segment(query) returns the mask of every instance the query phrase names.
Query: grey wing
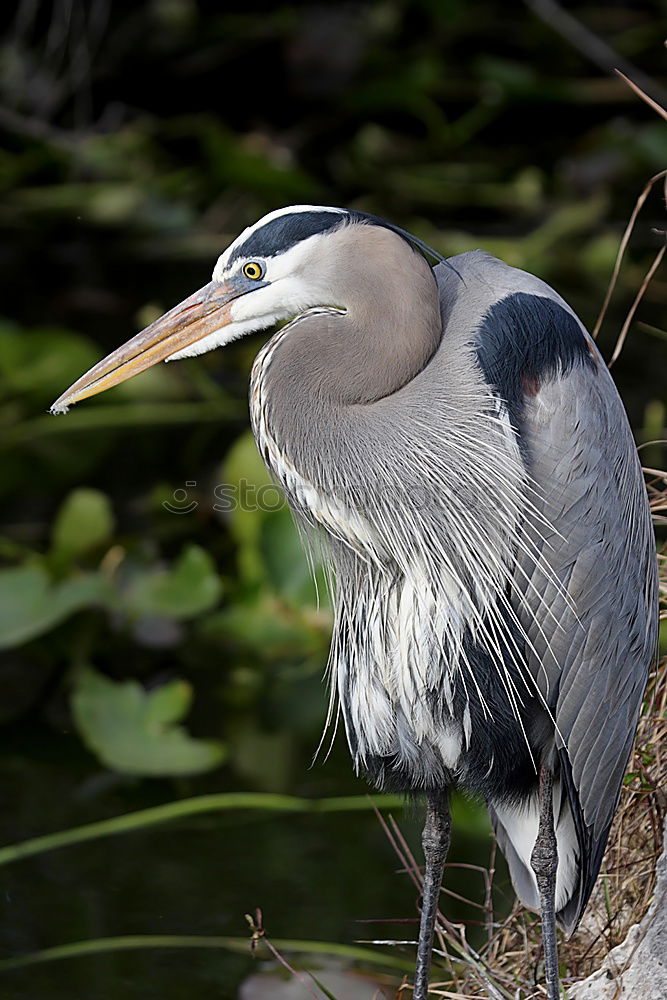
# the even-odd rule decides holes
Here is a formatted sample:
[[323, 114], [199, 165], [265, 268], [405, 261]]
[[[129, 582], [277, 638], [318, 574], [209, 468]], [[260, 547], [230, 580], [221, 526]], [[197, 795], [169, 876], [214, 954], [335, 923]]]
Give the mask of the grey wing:
[[[516, 572], [516, 611], [526, 636], [526, 660], [556, 723], [556, 748], [578, 842], [578, 876], [572, 894], [558, 917], [570, 931], [578, 923], [597, 876], [631, 749], [645, 685], [657, 638], [657, 565], [648, 503], [639, 460], [623, 406], [607, 369], [592, 340], [566, 304], [544, 283], [512, 268], [511, 279], [487, 313], [477, 335], [478, 356], [488, 382], [506, 402], [532, 483], [530, 501], [534, 508], [524, 528], [530, 555], [523, 549]], [[497, 823], [499, 835], [511, 858], [513, 849], [506, 831]], [[515, 885], [529, 875], [512, 864]]]
[[567, 375], [546, 382], [526, 401], [520, 425], [529, 473], [535, 482], [536, 498], [545, 520], [531, 530], [542, 556], [541, 563], [522, 562], [527, 579], [523, 608], [518, 610], [533, 649], [527, 651], [528, 662], [555, 717], [558, 750], [580, 848], [579, 887], [562, 918], [569, 926], [578, 922], [597, 876], [632, 745], [639, 711], [657, 636], [657, 574], [655, 550], [647, 498], [639, 461], [621, 401], [603, 361], [593, 348], [593, 364], [575, 365]]
[[[564, 869], [559, 920], [571, 932], [581, 916], [597, 876], [631, 748], [647, 676], [657, 640], [657, 564], [646, 494], [636, 450], [623, 406], [602, 358], [577, 317], [557, 293], [534, 275], [510, 267], [478, 250], [449, 259], [452, 269], [436, 268], [444, 308], [460, 325], [481, 315], [470, 337], [487, 384], [505, 404], [533, 487], [528, 498], [534, 509], [526, 520], [514, 578], [515, 611], [526, 637], [525, 659], [555, 722], [554, 750], [560, 762], [557, 834], [574, 869]], [[510, 810], [502, 802], [490, 804], [490, 812], [517, 891], [527, 906], [537, 905], [537, 894], [529, 859], [537, 827], [535, 803], [525, 802]]]

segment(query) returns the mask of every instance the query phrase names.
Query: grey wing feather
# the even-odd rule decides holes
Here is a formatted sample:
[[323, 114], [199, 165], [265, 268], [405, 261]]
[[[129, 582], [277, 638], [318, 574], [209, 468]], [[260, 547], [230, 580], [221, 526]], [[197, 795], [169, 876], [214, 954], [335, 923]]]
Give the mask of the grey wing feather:
[[[579, 881], [571, 898], [558, 918], [571, 931], [580, 919], [599, 870], [631, 748], [649, 668], [657, 642], [657, 561], [647, 498], [638, 456], [621, 399], [595, 344], [565, 301], [541, 280], [477, 251], [451, 259], [464, 282], [466, 299], [487, 311], [476, 337], [479, 360], [492, 387], [505, 401], [518, 433], [526, 466], [534, 487], [529, 499], [538, 512], [524, 528], [540, 558], [520, 554], [515, 581], [521, 594], [515, 609], [528, 639], [526, 654], [529, 668], [549, 706], [557, 728], [556, 749], [579, 844]], [[524, 869], [505, 830], [490, 810], [518, 892], [529, 900], [532, 876]]]
[[[535, 483], [538, 504], [551, 528], [535, 527], [531, 532], [551, 573], [525, 559], [523, 569], [535, 587], [526, 591], [519, 615], [540, 660], [528, 651], [529, 664], [553, 713], [558, 732], [557, 745], [579, 840], [581, 869], [578, 889], [561, 918], [571, 929], [579, 920], [596, 878], [627, 765], [650, 664], [656, 645], [657, 601], [656, 557], [647, 499], [639, 461], [622, 404], [610, 376], [595, 348], [590, 346], [595, 366], [575, 366], [570, 373], [543, 384], [536, 396], [525, 401], [520, 430], [526, 446], [528, 470]], [[555, 574], [561, 590], [548, 577]]]
[[620, 784], [655, 644], [656, 600], [655, 554], [646, 495], [639, 462], [623, 408], [606, 369], [599, 360], [597, 369], [576, 368], [566, 377], [547, 384], [527, 403], [521, 433], [527, 445], [529, 472], [535, 482], [544, 516], [553, 529], [541, 543], [541, 553], [562, 585], [561, 593], [553, 593], [548, 604], [535, 595], [545, 592], [543, 568], [525, 564], [536, 590], [526, 594], [522, 619], [529, 637], [541, 635], [549, 643], [543, 659], [545, 693], [566, 746], [586, 823], [598, 835], [609, 823], [616, 805], [617, 789], [610, 795], [601, 795], [603, 775], [615, 774]]

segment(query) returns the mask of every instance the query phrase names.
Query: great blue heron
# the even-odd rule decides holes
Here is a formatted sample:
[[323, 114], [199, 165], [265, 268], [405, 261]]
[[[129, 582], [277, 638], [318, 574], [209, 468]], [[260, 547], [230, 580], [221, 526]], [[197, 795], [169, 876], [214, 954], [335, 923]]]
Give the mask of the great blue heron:
[[477, 250], [445, 260], [409, 233], [372, 215], [332, 207], [294, 206], [270, 213], [241, 234], [218, 259], [210, 282], [93, 367], [54, 403], [56, 413], [159, 362], [205, 352], [287, 319], [261, 350], [251, 371], [250, 404], [253, 431], [261, 454], [308, 536], [318, 535], [334, 582], [335, 620], [330, 661], [333, 717], [337, 695], [354, 761], [379, 786], [426, 794], [424, 885], [414, 990], [415, 1000], [426, 1000], [437, 902], [450, 838], [449, 790], [463, 788], [485, 799], [518, 896], [527, 907], [541, 911], [548, 997], [559, 997], [556, 922], [571, 933], [582, 915], [598, 873], [627, 763], [656, 637], [656, 557], [640, 465], [622, 403], [596, 346], [569, 306], [543, 281]]

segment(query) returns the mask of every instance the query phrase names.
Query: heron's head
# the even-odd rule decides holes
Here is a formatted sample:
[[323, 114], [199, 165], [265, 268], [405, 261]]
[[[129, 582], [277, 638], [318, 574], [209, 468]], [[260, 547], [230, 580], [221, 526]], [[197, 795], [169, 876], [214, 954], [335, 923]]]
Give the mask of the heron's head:
[[201, 354], [253, 332], [258, 331], [317, 307], [343, 311], [373, 294], [372, 279], [378, 268], [391, 274], [393, 255], [408, 254], [419, 261], [419, 272], [432, 283], [429, 267], [422, 254], [438, 255], [410, 234], [378, 218], [360, 212], [331, 207], [291, 206], [268, 214], [246, 230], [218, 258], [210, 282], [169, 311], [93, 367], [55, 401], [50, 412], [64, 413], [70, 405], [110, 388], [160, 362]]

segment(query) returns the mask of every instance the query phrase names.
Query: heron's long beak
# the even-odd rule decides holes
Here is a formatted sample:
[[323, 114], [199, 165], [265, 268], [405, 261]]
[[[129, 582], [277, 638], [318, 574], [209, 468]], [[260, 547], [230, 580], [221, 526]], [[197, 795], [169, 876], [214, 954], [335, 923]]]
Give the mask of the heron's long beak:
[[212, 281], [166, 313], [90, 369], [59, 397], [51, 407], [51, 413], [63, 413], [71, 405], [105, 390], [126, 380], [231, 323], [230, 303], [243, 292], [231, 283]]

